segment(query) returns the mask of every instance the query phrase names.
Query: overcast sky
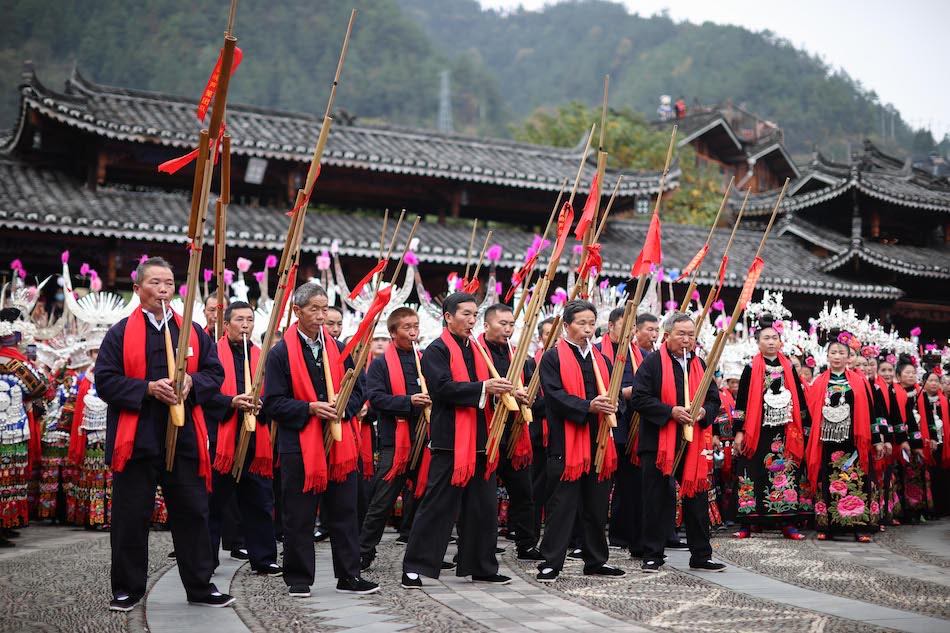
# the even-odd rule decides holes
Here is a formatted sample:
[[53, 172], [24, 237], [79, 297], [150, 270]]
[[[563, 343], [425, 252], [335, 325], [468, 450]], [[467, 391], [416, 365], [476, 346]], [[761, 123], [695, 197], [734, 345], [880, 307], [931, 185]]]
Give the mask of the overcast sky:
[[[743, 26], [755, 31], [770, 30], [797, 46], [821, 57], [830, 65], [842, 68], [852, 77], [877, 93], [882, 102], [894, 104], [912, 126], [930, 128], [938, 141], [950, 130], [950, 45], [946, 42], [950, 34], [950, 0], [863, 0], [859, 2], [836, 0], [798, 0], [794, 2], [754, 2], [735, 0], [619, 0], [632, 11], [648, 17], [668, 7], [670, 17], [677, 21], [728, 23]], [[509, 9], [521, 6], [527, 9], [538, 9], [548, 4], [555, 4], [555, 0], [479, 0], [483, 7]]]

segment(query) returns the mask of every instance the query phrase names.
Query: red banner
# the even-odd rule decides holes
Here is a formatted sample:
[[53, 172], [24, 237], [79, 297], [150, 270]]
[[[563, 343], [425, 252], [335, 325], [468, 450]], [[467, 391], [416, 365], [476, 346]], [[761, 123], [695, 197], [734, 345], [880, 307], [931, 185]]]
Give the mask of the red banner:
[[600, 196], [599, 173], [595, 175], [591, 184], [590, 193], [586, 201], [580, 218], [574, 232], [575, 239], [582, 242], [585, 234], [595, 219], [598, 203]]
[[557, 229], [557, 237], [552, 256], [552, 260], [559, 260], [563, 251], [574, 217], [574, 211], [570, 201], [564, 203], [558, 218]]
[[360, 324], [356, 332], [350, 339], [343, 351], [340, 357], [340, 362], [344, 362], [358, 345], [370, 334], [376, 317], [386, 306], [390, 301], [392, 290], [392, 286], [386, 286], [377, 293], [374, 300]]
[[662, 259], [661, 236], [661, 228], [658, 214], [654, 213], [651, 221], [643, 248], [637, 258], [631, 270], [631, 277], [638, 277], [642, 274], [649, 274], [652, 265], [660, 266]]
[[473, 278], [472, 280], [464, 282], [463, 287], [463, 291], [470, 294], [474, 294], [478, 291], [480, 287], [480, 283], [477, 278]]
[[[161, 163], [158, 167], [159, 172], [172, 175], [197, 159], [199, 150], [198, 148], [184, 155]], [[225, 131], [225, 126], [223, 123], [216, 143], [212, 150], [212, 163], [216, 165], [220, 147]], [[211, 144], [209, 140], [209, 148]]]
[[709, 249], [709, 245], [707, 242], [687, 265], [682, 271], [679, 277], [674, 281], [679, 281], [692, 274], [702, 263]]
[[764, 260], [760, 257], [756, 257], [748, 270], [747, 277], [739, 298], [740, 311], [744, 310], [749, 302], [764, 267]]
[[595, 269], [602, 272], [603, 263], [601, 253], [601, 245], [598, 243], [586, 246], [583, 259], [578, 269], [578, 278], [582, 280], [586, 279], [591, 270]]
[[365, 285], [371, 280], [373, 276], [383, 271], [386, 266], [386, 260], [380, 259], [374, 267], [358, 282], [349, 295], [351, 301], [356, 299]]
[[[203, 121], [210, 106], [219, 84], [223, 50], [219, 54], [218, 59], [202, 93], [198, 103], [196, 114], [199, 121]], [[240, 48], [235, 47], [231, 70], [231, 76], [235, 72], [241, 62], [244, 54]]]
[[540, 250], [532, 254], [522, 266], [513, 274], [510, 288], [509, 289], [505, 296], [505, 302], [510, 301], [514, 294], [516, 288], [520, 286], [528, 276], [533, 269], [536, 263], [540, 253]]

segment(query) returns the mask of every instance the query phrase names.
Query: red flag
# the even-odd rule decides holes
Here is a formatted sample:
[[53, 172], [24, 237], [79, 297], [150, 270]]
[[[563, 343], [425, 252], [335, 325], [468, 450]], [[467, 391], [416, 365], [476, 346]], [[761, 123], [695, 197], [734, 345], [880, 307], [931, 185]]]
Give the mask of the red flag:
[[386, 266], [386, 260], [380, 259], [376, 265], [364, 276], [352, 290], [349, 296], [349, 300], [355, 300], [365, 285], [371, 280], [374, 275], [383, 271]]
[[728, 262], [728, 255], [723, 255], [718, 272], [716, 284], [714, 288], [715, 295], [713, 301], [718, 300], [721, 291], [724, 283]]
[[[223, 52], [223, 48], [219, 55], [216, 63], [199, 100], [196, 114], [199, 121], [203, 121], [210, 106], [219, 83]], [[244, 54], [240, 48], [235, 47], [231, 70], [232, 76], [241, 62]]]
[[392, 286], [387, 286], [378, 292], [357, 330], [345, 347], [340, 357], [340, 362], [344, 362], [350, 355], [357, 345], [364, 341], [367, 335], [371, 334], [370, 328], [372, 328], [376, 317], [386, 306], [389, 302], [391, 297]]
[[571, 204], [568, 200], [564, 204], [558, 218], [557, 231], [557, 237], [552, 256], [552, 260], [559, 260], [565, 245], [574, 217], [574, 211]]
[[585, 254], [581, 263], [578, 269], [578, 278], [584, 280], [592, 269], [602, 270], [603, 263], [600, 251], [601, 245], [597, 243], [585, 246]]
[[674, 281], [680, 281], [694, 272], [702, 263], [709, 249], [709, 245], [707, 242], [687, 265], [682, 271], [679, 277]]
[[586, 201], [580, 218], [574, 232], [575, 239], [582, 241], [585, 234], [595, 219], [598, 202], [600, 198], [599, 173], [595, 175], [591, 184], [590, 193]]
[[739, 298], [740, 311], [745, 309], [750, 300], [759, 278], [764, 267], [764, 260], [760, 257], [756, 257], [748, 270], [747, 277]]
[[649, 274], [651, 265], [659, 265], [662, 261], [661, 236], [661, 229], [658, 214], [654, 213], [651, 221], [643, 248], [633, 266], [631, 272], [631, 277], [638, 277], [642, 274]]
[[[183, 168], [197, 159], [199, 150], [196, 149], [184, 155], [161, 163], [158, 167], [159, 172], [171, 175]], [[221, 144], [225, 131], [225, 125], [222, 124], [217, 141], [213, 148], [212, 156], [213, 164], [216, 164]], [[209, 146], [211, 145], [209, 140]]]
[[473, 278], [472, 280], [464, 282], [463, 287], [463, 291], [467, 293], [472, 294], [476, 293], [480, 287], [480, 283], [477, 278]]
[[515, 291], [527, 277], [533, 269], [537, 261], [540, 251], [535, 251], [527, 260], [513, 275], [511, 285], [505, 296], [505, 302], [509, 301], [513, 296]]

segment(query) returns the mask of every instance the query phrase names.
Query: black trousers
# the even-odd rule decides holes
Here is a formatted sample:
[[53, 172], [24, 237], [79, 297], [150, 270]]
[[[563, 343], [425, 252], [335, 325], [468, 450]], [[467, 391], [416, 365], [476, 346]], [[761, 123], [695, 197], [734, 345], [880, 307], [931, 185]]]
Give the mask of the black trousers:
[[626, 445], [617, 443], [618, 465], [615, 474], [608, 533], [610, 544], [628, 548], [633, 554], [642, 551], [641, 541], [642, 519], [641, 491], [642, 485], [640, 468], [632, 464], [626, 452]]
[[562, 569], [575, 525], [578, 521], [582, 541], [581, 547], [585, 570], [598, 569], [608, 560], [609, 553], [605, 530], [607, 522], [611, 480], [599, 481], [596, 473], [583, 474], [576, 481], [561, 481], [564, 468], [564, 458], [560, 456], [550, 456], [547, 463], [548, 496], [546, 506], [546, 524], [539, 549], [545, 560], [539, 567], [549, 567], [558, 571]]
[[[673, 477], [663, 475], [656, 465], [656, 453], [641, 453], [640, 459], [642, 479], [642, 502], [643, 506], [642, 535], [643, 559], [662, 561], [666, 542], [670, 537], [670, 525], [675, 522], [675, 497], [670, 493]], [[683, 522], [691, 555], [689, 561], [697, 563], [709, 560], [712, 555], [710, 540], [708, 496], [705, 490], [690, 498], [682, 498]]]
[[411, 499], [411, 493], [404, 493], [406, 482], [410, 475], [415, 476], [415, 471], [407, 470], [388, 481], [384, 478], [391, 468], [394, 456], [394, 447], [381, 448], [377, 469], [371, 482], [368, 486], [369, 501], [360, 533], [359, 542], [361, 556], [376, 557], [376, 547], [379, 543], [397, 498], [403, 493], [403, 510], [404, 514], [403, 525], [411, 525], [411, 516], [407, 522], [406, 518], [414, 506], [411, 502], [407, 502], [407, 494]]
[[458, 549], [456, 575], [462, 577], [473, 575], [486, 576], [497, 574], [498, 566], [495, 550], [497, 539], [497, 489], [495, 477], [485, 480], [485, 455], [477, 454], [475, 473], [465, 487], [453, 486], [451, 482], [454, 465], [454, 452], [435, 450], [432, 454], [426, 491], [418, 506], [403, 561], [403, 571], [438, 579], [453, 527], [458, 516]]
[[148, 570], [148, 538], [157, 484], [162, 486], [180, 575], [188, 600], [206, 598], [214, 588], [210, 581], [213, 571], [208, 524], [208, 494], [204, 480], [198, 476], [197, 460], [176, 455], [173, 472], [166, 472], [164, 457], [134, 458], [128, 461], [123, 471], [113, 473], [111, 543], [111, 587], [114, 596], [124, 592], [136, 598], [145, 595]]
[[302, 492], [305, 478], [302, 455], [298, 453], [281, 453], [280, 458], [284, 532], [283, 577], [286, 585], [313, 585], [315, 569], [315, 548], [313, 532], [318, 504], [322, 507], [323, 527], [329, 531], [335, 578], [359, 577], [359, 561], [357, 507], [357, 473], [353, 472], [342, 482], [329, 482], [324, 493]]
[[235, 502], [238, 506], [240, 521], [238, 526], [240, 538], [247, 550], [252, 569], [259, 570], [278, 561], [273, 518], [274, 499], [271, 479], [248, 472], [254, 454], [249, 450], [239, 483], [229, 474], [213, 471], [213, 489], [209, 499], [209, 531], [213, 557], [216, 567], [219, 561], [220, 545], [229, 520], [229, 510]]
[[534, 531], [535, 535], [541, 535], [542, 522], [545, 512], [545, 506], [547, 499], [547, 456], [545, 447], [539, 443], [533, 443], [533, 460], [530, 468], [531, 474], [531, 478], [532, 492], [534, 504]]
[[516, 545], [518, 550], [524, 550], [535, 546], [538, 541], [538, 533], [535, 529], [535, 513], [531, 471], [530, 467], [526, 466], [520, 469], [515, 469], [507, 455], [507, 447], [501, 445], [497, 471], [507, 491], [509, 499], [508, 518], [508, 530], [514, 532], [516, 536]]
[[[239, 504], [236, 496], [231, 496], [230, 500], [226, 505], [221, 512], [220, 543], [223, 548], [229, 551], [233, 551], [245, 547], [242, 525], [241, 524], [241, 514]], [[211, 510], [212, 499], [209, 495], [209, 513]], [[211, 518], [209, 514], [209, 530]], [[213, 488], [217, 486], [213, 482]], [[214, 488], [211, 493], [214, 494]]]

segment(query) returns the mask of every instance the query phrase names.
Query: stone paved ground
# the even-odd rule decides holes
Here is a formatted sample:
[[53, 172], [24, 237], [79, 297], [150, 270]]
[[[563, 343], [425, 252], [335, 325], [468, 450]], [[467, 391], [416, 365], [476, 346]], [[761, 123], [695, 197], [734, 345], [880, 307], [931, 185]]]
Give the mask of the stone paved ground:
[[135, 633], [147, 630], [206, 630], [220, 633], [321, 631], [355, 633], [478, 631], [709, 631], [808, 631], [838, 633], [892, 630], [950, 632], [950, 520], [939, 523], [891, 530], [870, 547], [847, 543], [790, 542], [765, 536], [741, 542], [726, 538], [714, 539], [715, 554], [741, 566], [728, 575], [705, 576], [688, 571], [684, 555], [674, 554], [662, 574], [639, 574], [637, 562], [612, 549], [612, 562], [631, 572], [624, 578], [606, 580], [582, 576], [580, 563], [569, 562], [557, 584], [544, 586], [534, 582], [534, 565], [515, 560], [512, 547], [501, 558], [502, 572], [516, 576], [508, 587], [484, 587], [450, 575], [440, 581], [426, 580], [425, 591], [405, 591], [397, 586], [403, 549], [387, 538], [368, 577], [381, 582], [382, 592], [365, 598], [335, 594], [327, 544], [317, 545], [318, 581], [309, 600], [290, 600], [281, 580], [250, 575], [247, 566], [225, 565], [214, 580], [240, 598], [234, 611], [181, 606], [181, 613], [175, 613], [177, 572], [165, 556], [171, 547], [169, 533], [153, 533], [150, 543], [150, 595], [146, 604], [127, 615], [107, 613], [109, 552], [108, 535], [61, 527], [36, 526], [26, 529], [13, 550], [0, 550], [0, 633], [28, 631]]

